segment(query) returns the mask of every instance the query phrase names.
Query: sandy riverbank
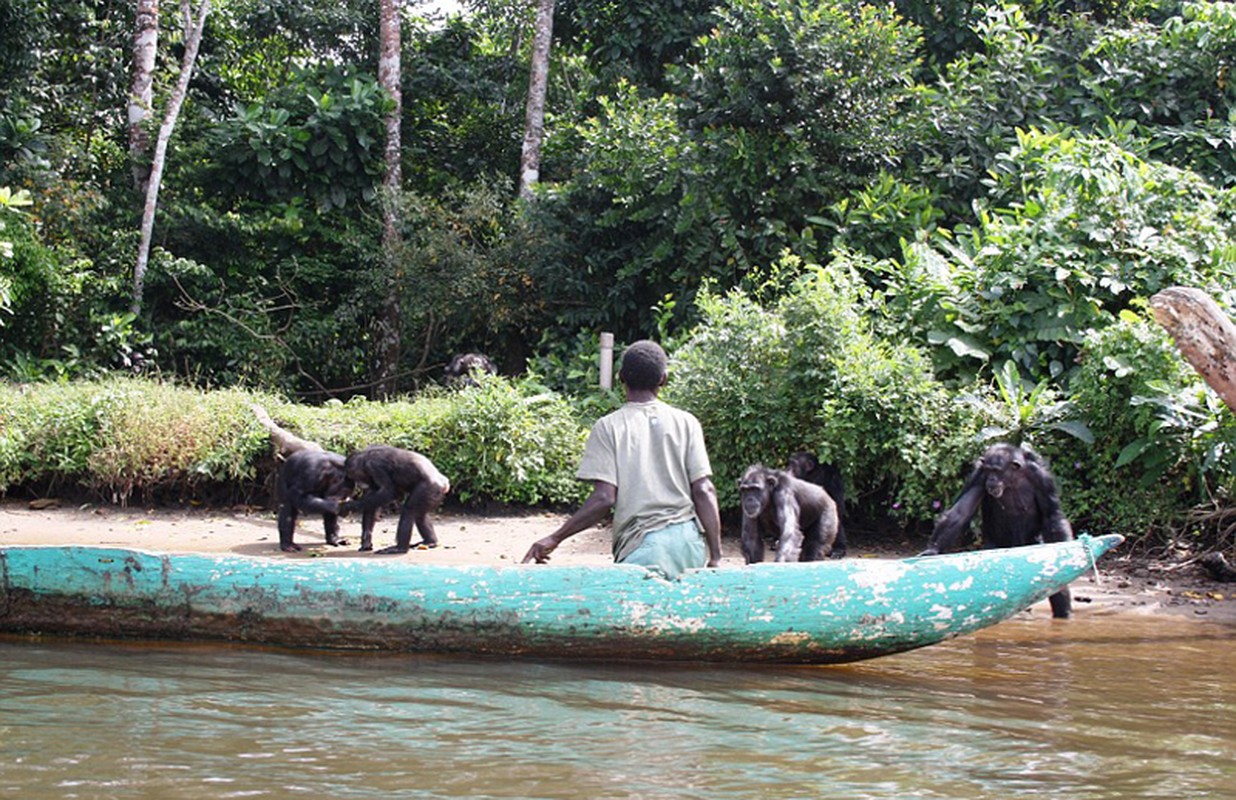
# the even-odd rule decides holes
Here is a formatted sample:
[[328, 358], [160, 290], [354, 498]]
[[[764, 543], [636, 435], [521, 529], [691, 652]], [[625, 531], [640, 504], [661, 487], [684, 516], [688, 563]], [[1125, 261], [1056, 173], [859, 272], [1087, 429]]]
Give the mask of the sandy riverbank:
[[[432, 564], [519, 564], [531, 543], [556, 528], [563, 515], [532, 511], [495, 515], [444, 513], [434, 517], [441, 546], [431, 550], [415, 550], [403, 556], [381, 556], [356, 552], [355, 545], [336, 548], [324, 545], [320, 519], [301, 519], [295, 539], [305, 550], [298, 554], [280, 552], [273, 511], [262, 509], [151, 509], [88, 505], [71, 506], [54, 502], [37, 509], [28, 501], [11, 499], [0, 502], [0, 545], [99, 545], [168, 552], [222, 553], [277, 558], [406, 558]], [[1197, 565], [1137, 561], [1118, 550], [1101, 559], [1099, 576], [1089, 575], [1074, 583], [1075, 613], [1161, 613], [1236, 626], [1236, 584], [1213, 583]], [[554, 564], [588, 564], [610, 562], [609, 531], [600, 526], [572, 537], [554, 555]], [[375, 547], [393, 544], [395, 516], [381, 518], [375, 531]], [[850, 542], [850, 557], [890, 557], [914, 554], [867, 551], [857, 535]], [[743, 563], [736, 536], [728, 535], [723, 539], [725, 562], [734, 566]], [[359, 540], [359, 519], [344, 518], [343, 534]], [[1045, 602], [1030, 613], [1049, 616]]]

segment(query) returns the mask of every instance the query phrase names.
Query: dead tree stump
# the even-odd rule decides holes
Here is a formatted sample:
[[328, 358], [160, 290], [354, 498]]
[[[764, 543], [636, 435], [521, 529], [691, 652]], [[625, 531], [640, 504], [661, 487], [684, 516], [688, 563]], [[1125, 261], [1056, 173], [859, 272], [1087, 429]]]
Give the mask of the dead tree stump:
[[303, 439], [277, 425], [264, 409], [254, 403], [251, 407], [260, 423], [269, 431], [272, 442], [275, 446], [277, 458], [284, 459], [296, 452], [303, 450], [323, 451], [324, 449], [320, 444]]
[[1169, 287], [1150, 298], [1150, 308], [1157, 322], [1171, 335], [1182, 355], [1232, 411], [1236, 414], [1236, 326], [1210, 297], [1198, 289], [1182, 287]]

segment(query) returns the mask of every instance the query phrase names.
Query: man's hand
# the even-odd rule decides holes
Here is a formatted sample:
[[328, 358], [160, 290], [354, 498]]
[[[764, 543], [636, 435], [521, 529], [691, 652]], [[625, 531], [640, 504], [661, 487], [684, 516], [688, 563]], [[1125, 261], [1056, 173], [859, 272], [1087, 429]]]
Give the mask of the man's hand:
[[532, 545], [521, 563], [547, 563], [551, 554], [559, 544], [553, 536], [548, 536], [537, 541]]

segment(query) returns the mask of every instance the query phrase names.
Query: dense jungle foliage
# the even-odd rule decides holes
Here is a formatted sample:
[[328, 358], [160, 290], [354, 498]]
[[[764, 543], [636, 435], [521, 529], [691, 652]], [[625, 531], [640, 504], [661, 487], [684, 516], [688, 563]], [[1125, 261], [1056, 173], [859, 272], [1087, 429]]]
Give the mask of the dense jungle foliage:
[[[341, 450], [380, 439], [425, 450], [452, 478], [462, 501], [567, 504], [580, 498], [572, 468], [589, 423], [619, 400], [596, 389], [598, 332], [662, 341], [673, 356], [668, 397], [702, 419], [726, 506], [742, 467], [808, 448], [843, 467], [857, 520], [919, 532], [950, 499], [986, 440], [1030, 443], [1050, 460], [1076, 528], [1207, 547], [1236, 544], [1236, 422], [1148, 315], [1147, 299], [1172, 284], [1202, 288], [1231, 314], [1236, 305], [1236, 11], [1230, 3], [1157, 0], [808, 2], [804, 0], [557, 0], [540, 181], [531, 202], [516, 197], [535, 4], [520, 0], [472, 0], [450, 18], [405, 2], [401, 48], [401, 189], [383, 190], [385, 117], [396, 105], [378, 81], [378, 3], [373, 0], [224, 0], [213, 4], [184, 107], [170, 141], [141, 309], [131, 310], [143, 197], [134, 180], [152, 154], [131, 151], [127, 122], [135, 4], [116, 0], [0, 0], [0, 399], [0, 492], [82, 489], [116, 500], [260, 492], [272, 463], [247, 404], [261, 401], [286, 424]], [[185, 36], [179, 14], [162, 10], [148, 136], [153, 141], [181, 65]], [[463, 351], [487, 352], [503, 374], [463, 392], [439, 387], [445, 361]], [[379, 391], [379, 337], [396, 303], [400, 349], [394, 396]], [[398, 247], [383, 236], [384, 213], [397, 220]]]

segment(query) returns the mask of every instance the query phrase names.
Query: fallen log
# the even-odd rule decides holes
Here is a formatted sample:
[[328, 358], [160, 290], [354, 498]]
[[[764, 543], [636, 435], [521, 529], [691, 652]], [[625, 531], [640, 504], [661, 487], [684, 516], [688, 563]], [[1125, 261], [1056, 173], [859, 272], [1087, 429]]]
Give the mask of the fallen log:
[[260, 423], [269, 431], [272, 442], [275, 446], [277, 458], [284, 459], [293, 454], [303, 450], [321, 451], [325, 449], [319, 444], [302, 438], [279, 426], [260, 405], [251, 404], [251, 408]]
[[1155, 319], [1172, 337], [1183, 356], [1232, 411], [1236, 413], [1236, 326], [1210, 297], [1200, 290], [1186, 287], [1169, 287], [1150, 298], [1150, 308]]

